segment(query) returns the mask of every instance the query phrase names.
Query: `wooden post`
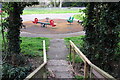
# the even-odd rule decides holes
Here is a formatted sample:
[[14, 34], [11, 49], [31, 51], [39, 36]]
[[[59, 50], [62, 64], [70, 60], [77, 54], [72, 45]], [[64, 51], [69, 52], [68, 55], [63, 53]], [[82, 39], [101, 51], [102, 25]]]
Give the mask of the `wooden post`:
[[43, 71], [43, 78], [47, 78], [46, 71], [45, 65], [43, 68], [44, 73]]
[[92, 67], [90, 67], [90, 72], [89, 77], [90, 75], [90, 80], [92, 80]]
[[43, 54], [44, 58], [44, 63], [48, 62], [47, 61], [46, 49], [45, 44], [45, 40], [43, 40], [43, 52], [44, 56]]
[[[47, 63], [47, 56], [46, 51], [45, 40], [43, 40], [43, 49], [44, 59], [44, 63]], [[44, 65], [43, 70], [43, 78], [46, 78], [46, 70], [44, 69], [46, 69]]]
[[87, 80], [88, 74], [88, 63], [86, 61], [84, 64], [84, 76], [85, 80]]
[[72, 48], [70, 43], [70, 52], [69, 57], [71, 62], [71, 58]]
[[73, 50], [73, 69], [75, 65], [75, 50]]

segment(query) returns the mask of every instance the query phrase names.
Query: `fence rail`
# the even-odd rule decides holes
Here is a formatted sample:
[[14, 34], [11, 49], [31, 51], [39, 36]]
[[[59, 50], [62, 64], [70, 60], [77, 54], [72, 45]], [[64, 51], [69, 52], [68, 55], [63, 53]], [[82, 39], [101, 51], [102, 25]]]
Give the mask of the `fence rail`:
[[43, 40], [43, 57], [44, 57], [43, 61], [44, 61], [40, 66], [27, 76], [24, 80], [34, 80], [36, 78], [45, 78], [46, 76], [46, 74], [44, 74], [45, 70], [45, 65], [47, 64], [47, 60], [46, 51], [45, 40]]
[[102, 78], [107, 79], [116, 80], [116, 79], [101, 69], [95, 65], [82, 53], [74, 43], [70, 40], [69, 43], [70, 41], [70, 58], [71, 60], [71, 55], [73, 52], [72, 60], [73, 58], [73, 63], [72, 63], [74, 67], [75, 61], [75, 52], [78, 56], [79, 54], [79, 56], [82, 60], [84, 63], [84, 78], [90, 77], [91, 78], [96, 78], [94, 77], [98, 78]]

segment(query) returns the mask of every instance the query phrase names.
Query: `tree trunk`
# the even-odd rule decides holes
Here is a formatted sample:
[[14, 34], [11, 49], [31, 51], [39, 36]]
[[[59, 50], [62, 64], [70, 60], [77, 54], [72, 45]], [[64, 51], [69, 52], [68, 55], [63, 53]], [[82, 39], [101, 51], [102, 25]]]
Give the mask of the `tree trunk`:
[[54, 7], [56, 7], [56, 0], [54, 0]]
[[20, 13], [18, 12], [20, 12], [18, 4], [15, 2], [13, 3], [11, 3], [11, 4], [13, 8], [14, 9], [10, 11], [9, 16], [9, 24], [7, 36], [8, 42], [8, 54], [9, 56], [8, 57], [10, 61], [11, 59], [10, 63], [14, 65], [18, 65], [18, 61], [19, 61], [17, 57], [17, 55], [19, 55], [21, 49], [20, 48], [20, 30], [21, 22]]
[[60, 0], [60, 3], [59, 8], [62, 8], [62, 4], [63, 0]]

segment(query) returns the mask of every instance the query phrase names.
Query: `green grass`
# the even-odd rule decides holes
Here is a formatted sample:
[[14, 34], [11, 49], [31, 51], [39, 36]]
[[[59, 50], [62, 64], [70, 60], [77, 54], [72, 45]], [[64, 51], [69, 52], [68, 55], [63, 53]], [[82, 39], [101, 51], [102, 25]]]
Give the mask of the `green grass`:
[[75, 79], [78, 80], [84, 80], [84, 76], [75, 76]]
[[[49, 43], [49, 38], [35, 37], [37, 38], [29, 37], [21, 37], [22, 42], [20, 46], [21, 48], [21, 53], [25, 54], [23, 55], [34, 56], [43, 56], [43, 42], [41, 41], [45, 40], [46, 44], [46, 49], [48, 49]], [[2, 45], [2, 36], [0, 33], [0, 45]], [[2, 48], [2, 46], [0, 46], [0, 51]]]
[[[64, 38], [65, 40], [65, 42], [68, 48], [69, 48], [69, 40], [73, 41], [75, 44], [79, 49], [83, 48], [83, 43], [84, 43], [82, 39], [83, 38], [85, 37], [83, 36], [80, 36], [76, 37], [72, 37]], [[75, 63], [83, 62], [82, 59], [78, 56], [80, 55], [75, 55]], [[70, 60], [70, 56], [68, 54], [67, 59], [71, 61], [73, 60]], [[70, 55], [73, 56], [73, 53]]]
[[61, 9], [57, 8], [59, 9], [50, 8], [52, 9], [42, 9], [38, 8], [36, 9], [26, 9], [23, 11], [23, 15], [32, 14], [45, 14], [58, 13], [79, 13], [79, 9], [67, 9], [69, 8]]
[[[28, 8], [30, 9], [25, 9], [23, 10], [23, 14], [22, 15], [35, 14], [47, 14], [58, 13], [56, 14], [63, 13], [80, 13], [79, 10], [80, 12], [79, 8], [74, 9], [73, 7], [73, 9], [65, 8], [66, 9], [62, 8], [63, 9], [57, 8], [53, 8], [49, 9], [43, 8]], [[5, 13], [3, 13], [2, 17], [6, 17], [9, 16]]]
[[66, 43], [67, 47], [69, 46], [69, 40], [73, 41], [78, 48], [82, 48], [83, 46], [83, 40], [84, 36], [82, 35], [83, 36], [73, 37], [64, 38]]
[[79, 14], [77, 14], [73, 16], [75, 19], [82, 20], [83, 21], [85, 14], [83, 13]]
[[[84, 61], [80, 58], [80, 56], [79, 55], [75, 55], [75, 63], [80, 63]], [[72, 59], [74, 53], [71, 53], [71, 58], [70, 60], [70, 55], [67, 56], [67, 60], [72, 62], [73, 61], [73, 57]]]
[[46, 49], [48, 49], [49, 43], [49, 39], [47, 38], [43, 38], [39, 37], [35, 38], [29, 37], [21, 37], [22, 42], [21, 45], [21, 53], [26, 54], [24, 55], [37, 56], [43, 56], [42, 52], [43, 54], [43, 42], [41, 41], [45, 40], [46, 42]]

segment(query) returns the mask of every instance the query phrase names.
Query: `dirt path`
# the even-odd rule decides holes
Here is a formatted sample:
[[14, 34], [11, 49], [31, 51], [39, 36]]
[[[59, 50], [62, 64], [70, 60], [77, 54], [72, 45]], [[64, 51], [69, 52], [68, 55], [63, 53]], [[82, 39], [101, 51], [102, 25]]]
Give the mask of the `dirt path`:
[[64, 39], [52, 39], [50, 42], [50, 48], [48, 52], [47, 52], [49, 60], [48, 61], [47, 66], [48, 70], [52, 71], [55, 76], [55, 78], [73, 78], [72, 66], [70, 65], [69, 64], [67, 60], [66, 62], [66, 58], [68, 54], [68, 50], [64, 42]]

